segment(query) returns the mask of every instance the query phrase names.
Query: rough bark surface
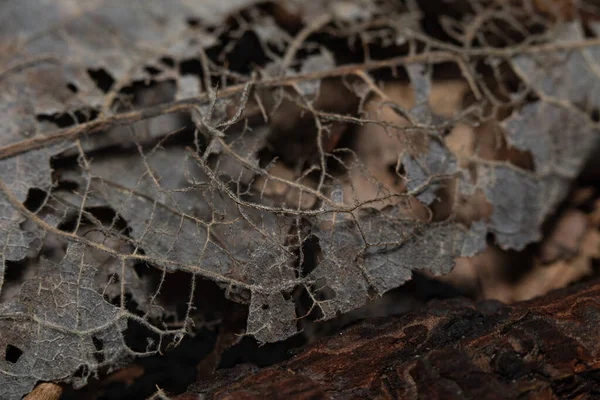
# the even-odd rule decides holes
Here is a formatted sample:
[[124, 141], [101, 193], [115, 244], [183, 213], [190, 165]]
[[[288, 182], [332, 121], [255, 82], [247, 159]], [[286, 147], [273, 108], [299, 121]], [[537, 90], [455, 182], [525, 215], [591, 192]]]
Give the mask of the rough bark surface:
[[[556, 292], [542, 298], [509, 306], [493, 301], [474, 303], [464, 300], [439, 301], [421, 310], [403, 316], [365, 321], [346, 330], [342, 334], [319, 341], [287, 362], [258, 371], [247, 365], [220, 372], [211, 380], [191, 391], [215, 399], [327, 399], [379, 398], [392, 399], [583, 399], [600, 397], [600, 344], [597, 327], [600, 320], [600, 279], [588, 284]], [[177, 399], [186, 399], [193, 393], [189, 392]]]

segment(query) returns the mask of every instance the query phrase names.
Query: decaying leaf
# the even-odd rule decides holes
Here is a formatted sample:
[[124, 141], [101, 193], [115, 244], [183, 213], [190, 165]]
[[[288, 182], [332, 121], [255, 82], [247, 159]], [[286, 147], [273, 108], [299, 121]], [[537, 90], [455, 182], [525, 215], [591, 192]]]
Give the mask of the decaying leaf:
[[0, 359], [0, 364], [3, 372], [0, 376], [4, 398], [16, 398], [29, 391], [35, 382], [42, 380], [69, 379], [78, 368], [86, 366], [87, 370], [80, 382], [85, 383], [87, 376], [101, 365], [95, 357], [98, 350], [94, 341], [102, 343], [103, 364], [112, 364], [122, 357], [122, 332], [126, 326], [126, 320], [120, 311], [102, 298], [94, 286], [96, 267], [84, 261], [85, 244], [71, 244], [64, 258], [58, 265], [48, 261], [42, 262], [38, 276], [23, 285], [17, 302], [3, 304], [0, 346], [6, 350], [6, 357]]
[[[245, 0], [232, 2], [64, 0], [54, 2], [8, 1], [0, 11], [0, 256], [0, 352], [0, 398], [19, 398], [40, 381], [70, 381], [81, 386], [102, 367], [113, 368], [129, 356], [155, 354], [192, 332], [199, 279], [214, 281], [229, 298], [248, 305], [247, 333], [262, 343], [282, 340], [298, 333], [298, 291], [309, 299], [319, 318], [328, 319], [358, 308], [409, 280], [415, 270], [441, 276], [452, 270], [456, 259], [480, 254], [492, 238], [501, 249], [521, 249], [541, 238], [542, 225], [566, 196], [570, 185], [599, 144], [597, 122], [597, 26], [530, 15], [531, 8], [499, 2], [490, 6], [489, 19], [475, 19], [471, 11], [459, 10], [455, 26], [443, 15], [441, 26], [458, 44], [447, 45], [428, 29], [432, 10], [407, 2], [334, 1], [261, 3]], [[165, 277], [177, 272], [186, 276], [183, 313], [160, 302]], [[134, 351], [123, 337], [132, 322], [150, 332], [145, 352]], [[11, 283], [11, 296], [3, 294], [8, 268], [28, 270]], [[155, 282], [143, 277], [139, 265], [154, 272]], [[52, 256], [46, 254], [51, 239], [59, 246]]]

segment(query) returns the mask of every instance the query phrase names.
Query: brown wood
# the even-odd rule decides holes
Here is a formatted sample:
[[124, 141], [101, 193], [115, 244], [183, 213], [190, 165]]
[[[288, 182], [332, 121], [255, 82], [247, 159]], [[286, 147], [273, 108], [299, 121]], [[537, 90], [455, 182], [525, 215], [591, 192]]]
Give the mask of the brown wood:
[[261, 370], [247, 366], [217, 372], [215, 376], [184, 395], [201, 394], [214, 399], [363, 399], [368, 398], [413, 399], [533, 399], [600, 398], [600, 279], [588, 284], [556, 292], [538, 299], [509, 306], [493, 301], [477, 303], [459, 299], [431, 302], [427, 308], [402, 316], [365, 321], [339, 334], [319, 341], [285, 363]]

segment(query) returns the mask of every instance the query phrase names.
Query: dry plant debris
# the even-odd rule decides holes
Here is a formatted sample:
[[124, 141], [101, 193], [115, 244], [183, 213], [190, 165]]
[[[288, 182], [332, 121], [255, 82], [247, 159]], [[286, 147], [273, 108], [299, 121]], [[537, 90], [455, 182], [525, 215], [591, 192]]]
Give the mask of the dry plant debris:
[[[281, 341], [296, 334], [303, 318], [326, 320], [357, 309], [410, 280], [415, 271], [437, 276], [449, 273], [457, 262], [495, 249], [520, 251], [542, 239], [543, 226], [567, 197], [575, 180], [598, 146], [600, 31], [593, 6], [587, 2], [460, 0], [447, 13], [435, 2], [419, 5], [413, 2], [347, 0], [304, 2], [117, 0], [54, 1], [10, 0], [0, 6], [0, 352], [0, 398], [21, 398], [39, 382], [60, 382], [78, 387], [137, 358], [161, 353], [221, 319], [208, 319], [210, 281], [225, 294], [226, 300], [248, 306], [244, 333], [262, 343]], [[545, 242], [539, 268], [558, 278], [541, 288], [516, 290], [504, 300], [518, 300], [538, 295], [588, 273], [590, 259], [598, 257], [596, 214], [588, 215], [566, 214]], [[560, 272], [567, 257], [579, 267], [567, 277]], [[134, 346], [129, 339], [133, 330], [145, 332], [146, 338]]]

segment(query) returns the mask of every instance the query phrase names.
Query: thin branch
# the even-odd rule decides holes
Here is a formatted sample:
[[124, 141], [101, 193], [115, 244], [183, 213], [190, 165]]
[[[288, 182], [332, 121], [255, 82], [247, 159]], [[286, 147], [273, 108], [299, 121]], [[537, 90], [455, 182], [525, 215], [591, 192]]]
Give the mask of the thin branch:
[[[474, 57], [495, 57], [507, 59], [520, 54], [538, 54], [580, 49], [600, 46], [600, 37], [576, 42], [559, 42], [525, 47], [519, 46], [500, 49], [491, 48], [463, 50], [457, 48], [455, 52], [447, 51], [439, 51], [399, 57], [357, 64], [348, 64], [328, 70], [310, 72], [284, 77], [268, 78], [254, 83], [255, 87], [264, 88], [288, 86], [305, 81], [339, 77], [354, 74], [358, 71], [369, 71], [379, 69], [397, 67], [412, 63], [426, 62], [434, 64], [455, 61], [457, 54]], [[138, 121], [166, 114], [189, 111], [192, 107], [211, 101], [208, 92], [195, 97], [166, 103], [155, 106], [119, 114], [56, 131], [45, 136], [28, 139], [0, 147], [0, 160], [65, 140], [72, 140], [84, 134], [95, 134], [116, 127], [131, 124]], [[218, 98], [226, 98], [242, 92], [247, 85], [239, 84], [222, 89], [218, 94]]]

